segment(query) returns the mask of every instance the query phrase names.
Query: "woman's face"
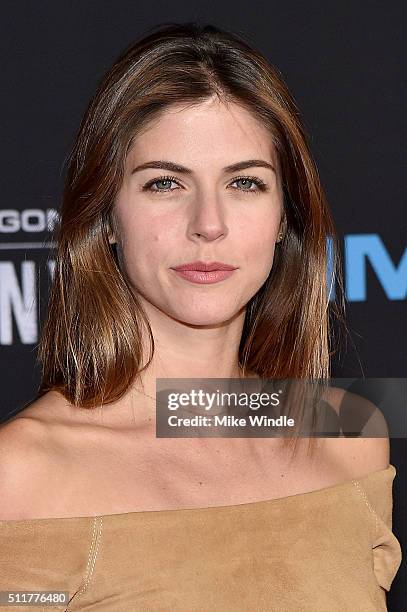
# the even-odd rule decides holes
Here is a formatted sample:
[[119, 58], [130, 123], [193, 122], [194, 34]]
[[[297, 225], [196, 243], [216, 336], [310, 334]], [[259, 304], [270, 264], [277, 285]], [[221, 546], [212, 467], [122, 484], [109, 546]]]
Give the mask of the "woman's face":
[[[113, 213], [116, 232], [111, 241], [117, 241], [119, 258], [148, 313], [152, 307], [183, 323], [194, 325], [213, 325], [225, 322], [241, 311], [264, 283], [272, 268], [274, 251], [283, 211], [283, 197], [279, 165], [269, 132], [247, 111], [235, 103], [227, 106], [212, 98], [193, 107], [173, 106], [165, 112], [134, 140], [126, 160], [123, 184], [115, 200]], [[222, 262], [237, 267], [228, 278], [211, 284], [199, 284], [181, 277], [172, 267], [197, 261]], [[151, 162], [170, 162], [189, 170], [156, 168], [135, 169]], [[252, 161], [244, 168], [233, 170], [224, 168], [249, 160], [262, 160], [273, 167], [262, 167]]]

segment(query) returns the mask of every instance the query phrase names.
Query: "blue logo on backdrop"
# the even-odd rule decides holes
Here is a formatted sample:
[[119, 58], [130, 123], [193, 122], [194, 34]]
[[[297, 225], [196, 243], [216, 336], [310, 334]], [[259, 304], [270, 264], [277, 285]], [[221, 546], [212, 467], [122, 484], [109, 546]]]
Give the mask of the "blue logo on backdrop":
[[[394, 262], [378, 234], [350, 234], [344, 236], [344, 277], [346, 297], [348, 301], [359, 302], [367, 301], [367, 262], [370, 264], [385, 294], [389, 300], [403, 300], [407, 298], [407, 247], [398, 263]], [[335, 288], [332, 284], [332, 240], [328, 239], [327, 245], [328, 255], [327, 281], [330, 300], [335, 299]]]

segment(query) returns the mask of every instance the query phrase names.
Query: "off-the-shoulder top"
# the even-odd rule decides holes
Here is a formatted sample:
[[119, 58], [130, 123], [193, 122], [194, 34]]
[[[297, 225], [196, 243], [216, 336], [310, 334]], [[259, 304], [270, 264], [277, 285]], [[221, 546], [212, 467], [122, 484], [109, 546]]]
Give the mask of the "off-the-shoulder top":
[[[377, 612], [387, 610], [386, 595], [402, 561], [401, 546], [392, 531], [392, 485], [397, 469], [391, 464], [386, 468], [355, 480], [304, 493], [276, 499], [224, 506], [133, 512], [100, 516], [0, 521], [0, 591], [69, 591], [69, 602], [58, 606], [39, 606], [35, 610], [75, 610], [121, 612], [167, 611], [172, 612], [249, 612]], [[10, 606], [0, 606], [0, 610], [10, 612]]]

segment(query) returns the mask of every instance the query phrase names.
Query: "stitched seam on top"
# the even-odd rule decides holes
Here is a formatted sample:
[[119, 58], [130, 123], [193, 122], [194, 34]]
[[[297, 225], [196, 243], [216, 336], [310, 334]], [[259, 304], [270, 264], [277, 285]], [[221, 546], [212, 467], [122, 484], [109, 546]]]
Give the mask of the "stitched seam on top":
[[[94, 517], [93, 525], [93, 529], [92, 540], [89, 552], [88, 561], [85, 573], [84, 584], [80, 590], [77, 593], [78, 596], [84, 593], [89, 585], [93, 572], [95, 564], [99, 549], [102, 533], [103, 517]], [[98, 519], [100, 519], [99, 529], [96, 536], [96, 528]]]
[[376, 512], [372, 507], [367, 497], [365, 490], [360, 486], [360, 482], [357, 480], [352, 480], [352, 482], [355, 486], [364, 500], [371, 513], [372, 513], [375, 519], [375, 534], [374, 538], [376, 539], [377, 538], [378, 528], [378, 516]]
[[[69, 610], [72, 603], [80, 594], [84, 593], [89, 584], [92, 575], [98, 552], [101, 539], [102, 531], [102, 526], [103, 522], [101, 517], [96, 516], [93, 520], [93, 524], [92, 539], [91, 544], [89, 549], [88, 560], [85, 572], [84, 582], [82, 587], [77, 591], [74, 594], [70, 599], [67, 606], [63, 611], [66, 612]], [[99, 529], [96, 536], [96, 532], [97, 520], [100, 517], [100, 524]], [[96, 543], [96, 550], [95, 547], [95, 541]], [[95, 551], [93, 555], [94, 549]]]

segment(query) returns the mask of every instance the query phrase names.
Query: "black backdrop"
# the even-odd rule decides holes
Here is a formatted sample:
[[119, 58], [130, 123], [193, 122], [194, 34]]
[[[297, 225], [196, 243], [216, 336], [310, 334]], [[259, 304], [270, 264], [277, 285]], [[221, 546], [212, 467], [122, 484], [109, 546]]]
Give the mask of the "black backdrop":
[[[257, 47], [279, 68], [298, 102], [340, 235], [346, 285], [348, 322], [353, 339], [334, 361], [334, 375], [346, 377], [406, 377], [407, 215], [405, 207], [406, 75], [405, 11], [403, 2], [373, 2], [337, 3], [279, 1], [240, 3], [224, 0], [215, 4], [174, 1], [169, 5], [159, 0], [151, 5], [127, 1], [2, 1], [0, 42], [2, 74], [1, 119], [0, 287], [0, 341], [2, 384], [0, 414], [3, 418], [33, 398], [40, 376], [35, 360], [39, 329], [44, 316], [53, 261], [49, 230], [56, 224], [65, 162], [82, 114], [99, 80], [122, 49], [146, 29], [164, 21], [209, 23], [248, 34]], [[391, 438], [391, 461], [399, 471], [394, 484], [394, 530], [404, 551], [407, 533], [402, 517], [407, 515], [405, 439]], [[406, 574], [404, 559], [387, 601], [390, 612], [406, 610], [407, 588], [401, 584]]]

